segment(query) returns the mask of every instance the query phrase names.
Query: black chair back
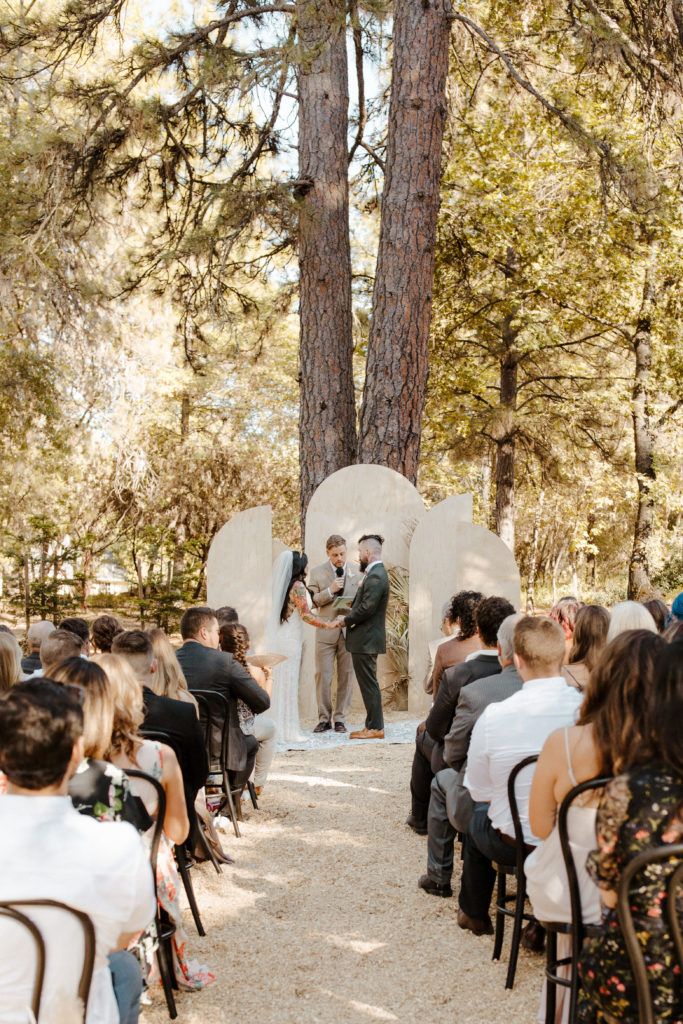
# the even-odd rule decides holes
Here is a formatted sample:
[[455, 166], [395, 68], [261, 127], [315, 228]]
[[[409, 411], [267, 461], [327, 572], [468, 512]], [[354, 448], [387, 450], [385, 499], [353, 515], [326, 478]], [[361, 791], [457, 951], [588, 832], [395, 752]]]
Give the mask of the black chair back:
[[[28, 931], [32, 938], [35, 946], [36, 958], [31, 1006], [33, 1017], [38, 1020], [42, 995], [46, 957], [45, 944], [41, 932], [35, 923], [28, 917], [19, 911], [10, 903], [3, 901], [0, 904], [0, 917], [8, 918], [23, 927]], [[4, 956], [10, 955], [6, 949]]]
[[166, 808], [166, 795], [162, 784], [146, 772], [137, 769], [125, 768], [125, 774], [130, 778], [137, 778], [150, 784], [156, 791], [158, 804], [150, 851], [150, 861], [156, 885], [157, 861]]
[[631, 904], [631, 888], [635, 876], [651, 865], [670, 859], [680, 859], [680, 863], [673, 866], [667, 882], [666, 912], [680, 969], [683, 973], [683, 944], [681, 940], [681, 929], [676, 907], [678, 891], [683, 881], [683, 843], [663, 845], [643, 852], [634, 858], [623, 870], [618, 887], [617, 915], [631, 965], [637, 992], [639, 1024], [656, 1024], [646, 964], [633, 919]]
[[12, 908], [18, 907], [39, 909], [44, 908], [56, 909], [70, 915], [78, 921], [83, 933], [84, 944], [83, 965], [78, 987], [78, 996], [82, 1003], [84, 1021], [86, 1015], [94, 965], [95, 951], [95, 931], [90, 917], [84, 912], [76, 909], [62, 902], [49, 899], [33, 899], [29, 900], [13, 900], [7, 901]]
[[508, 778], [507, 788], [509, 804], [513, 823], [516, 848], [516, 870], [518, 878], [524, 879], [525, 841], [521, 823], [516, 795], [516, 781], [522, 770], [538, 761], [538, 755], [530, 755], [515, 765]]

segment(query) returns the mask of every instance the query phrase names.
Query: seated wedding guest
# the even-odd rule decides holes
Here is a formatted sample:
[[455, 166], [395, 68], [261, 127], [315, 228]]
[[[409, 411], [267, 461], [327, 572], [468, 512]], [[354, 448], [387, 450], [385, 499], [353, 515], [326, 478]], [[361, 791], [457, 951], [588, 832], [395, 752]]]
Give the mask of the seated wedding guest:
[[[568, 885], [556, 823], [557, 811], [567, 792], [580, 782], [600, 776], [604, 777], [619, 773], [628, 763], [631, 749], [641, 749], [647, 732], [648, 708], [655, 682], [655, 664], [665, 645], [662, 639], [649, 631], [629, 631], [620, 635], [605, 648], [590, 676], [577, 725], [569, 725], [550, 734], [542, 749], [533, 778], [529, 803], [529, 820], [533, 834], [544, 841], [524, 861], [528, 894], [538, 921], [572, 921]], [[599, 923], [601, 914], [598, 890], [586, 870], [586, 857], [595, 847], [595, 818], [600, 795], [597, 791], [589, 791], [573, 803], [568, 816], [568, 829], [581, 897], [582, 917], [585, 923]], [[569, 1008], [566, 987], [557, 987], [556, 1022], [566, 1021]], [[559, 934], [557, 940], [558, 958], [568, 957], [571, 951], [571, 936]], [[543, 995], [538, 1018], [543, 1021], [545, 1000]]]
[[581, 691], [585, 689], [589, 675], [605, 645], [610, 618], [609, 613], [604, 607], [597, 605], [586, 605], [579, 609], [576, 618], [567, 663], [563, 666], [562, 673], [568, 683]]
[[610, 622], [607, 635], [607, 642], [611, 641], [621, 633], [630, 630], [645, 629], [657, 633], [657, 627], [651, 614], [643, 605], [633, 601], [624, 601], [613, 606], [610, 615]]
[[583, 604], [579, 599], [573, 596], [566, 596], [559, 599], [552, 607], [549, 613], [549, 617], [560, 625], [565, 635], [566, 657], [571, 647], [572, 639], [577, 615]]
[[[251, 709], [242, 700], [238, 700], [237, 707], [241, 730], [247, 735], [253, 735], [259, 745], [255, 760], [253, 781], [256, 795], [260, 795], [276, 750], [276, 727], [272, 719], [263, 714], [254, 715]], [[231, 653], [237, 662], [245, 667], [252, 677], [270, 697], [272, 693], [273, 679], [271, 670], [267, 671], [247, 663], [246, 657], [250, 644], [249, 634], [245, 626], [239, 623], [223, 623], [220, 628], [220, 638], [221, 650]]]
[[476, 607], [474, 614], [476, 635], [479, 648], [467, 656], [461, 664], [449, 667], [444, 672], [439, 690], [426, 721], [418, 726], [415, 751], [411, 771], [410, 789], [411, 793], [411, 813], [405, 822], [419, 834], [427, 834], [427, 818], [432, 780], [436, 772], [448, 767], [443, 758], [443, 742], [452, 724], [460, 689], [474, 680], [500, 672], [497, 645], [497, 631], [503, 620], [514, 612], [514, 607], [503, 597], [490, 597], [481, 600]]
[[219, 623], [219, 626], [228, 623], [234, 623], [238, 622], [238, 615], [237, 610], [229, 606], [222, 606], [216, 610], [216, 616]]
[[[175, 924], [176, 930], [172, 939], [176, 979], [181, 988], [192, 990], [200, 989], [214, 980], [214, 974], [187, 957], [187, 937], [183, 928], [178, 895], [181, 887], [173, 854], [173, 844], [184, 842], [188, 836], [189, 824], [181, 771], [173, 749], [168, 745], [145, 739], [138, 734], [144, 715], [142, 688], [127, 660], [113, 653], [94, 656], [97, 663], [104, 669], [115, 699], [114, 725], [108, 759], [125, 771], [128, 767], [139, 769], [161, 781], [166, 797], [166, 810], [157, 863], [157, 895], [160, 905]], [[131, 789], [143, 802], [150, 817], [155, 818], [158, 807], [156, 793], [144, 780], [131, 779]], [[146, 836], [151, 842], [151, 830]]]
[[[177, 653], [177, 658], [190, 690], [215, 690], [229, 700], [230, 762], [228, 766], [234, 787], [245, 785], [253, 770], [258, 744], [254, 736], [246, 736], [240, 728], [237, 712], [237, 700], [241, 699], [255, 715], [266, 711], [270, 706], [270, 698], [265, 690], [258, 685], [246, 669], [236, 661], [231, 654], [219, 650], [219, 625], [213, 610], [206, 607], [194, 607], [185, 611], [181, 619], [180, 628], [184, 643]], [[215, 762], [221, 741], [217, 736], [212, 743], [211, 757]]]
[[158, 669], [151, 638], [141, 630], [121, 631], [113, 638], [112, 653], [125, 659], [141, 685], [144, 708], [144, 728], [166, 733], [180, 765], [185, 793], [189, 820], [194, 821], [193, 810], [198, 792], [205, 784], [208, 772], [208, 764], [203, 735], [195, 707], [188, 703], [157, 694], [152, 687]]
[[444, 756], [449, 767], [438, 772], [432, 781], [427, 824], [428, 835], [427, 874], [420, 877], [418, 885], [432, 896], [448, 897], [452, 896], [451, 879], [453, 870], [454, 844], [457, 832], [466, 833], [474, 807], [470, 794], [464, 785], [468, 747], [474, 725], [486, 706], [506, 699], [522, 687], [522, 682], [513, 663], [513, 635], [516, 624], [524, 617], [520, 613], [504, 618], [497, 632], [498, 659], [502, 670], [497, 673], [474, 681], [461, 689], [451, 729], [445, 738]]
[[447, 641], [440, 643], [435, 654], [434, 665], [430, 680], [425, 687], [426, 693], [432, 693], [436, 698], [444, 670], [449, 667], [462, 663], [472, 653], [481, 649], [481, 643], [476, 632], [475, 609], [484, 596], [480, 592], [462, 591], [451, 598], [447, 616], [451, 636]]
[[189, 703], [198, 711], [197, 701], [190, 692], [176, 656], [175, 651], [167, 635], [163, 629], [158, 627], [147, 630], [147, 634], [150, 638], [157, 663], [157, 667], [149, 682], [150, 689], [159, 696], [163, 696]]
[[107, 653], [111, 651], [111, 645], [115, 636], [122, 632], [124, 628], [118, 619], [111, 615], [106, 614], [100, 616], [93, 621], [92, 626], [92, 641], [95, 651], [99, 653]]
[[0, 632], [0, 692], [8, 690], [22, 679], [21, 656], [21, 649], [13, 634]]
[[55, 630], [54, 624], [46, 620], [41, 620], [30, 625], [26, 635], [26, 646], [27, 654], [21, 661], [21, 667], [23, 672], [28, 675], [41, 671], [42, 667], [40, 656], [40, 650], [43, 640]]
[[[7, 777], [6, 795], [0, 797], [0, 900], [49, 899], [60, 901], [89, 915], [94, 925], [96, 942], [95, 964], [85, 1024], [136, 1024], [142, 980], [136, 959], [124, 949], [131, 937], [145, 928], [154, 917], [154, 888], [147, 852], [135, 829], [125, 822], [101, 823], [77, 813], [67, 795], [70, 778], [83, 760], [82, 713], [73, 690], [47, 679], [33, 679], [19, 684], [0, 697], [0, 767]], [[80, 965], [72, 950], [82, 942], [66, 915], [38, 909], [26, 912], [37, 921], [47, 946], [47, 964], [40, 1020], [81, 1020], [74, 1003]], [[3, 918], [0, 929], [3, 952], [3, 970], [0, 982], [0, 1019], [25, 1020], [25, 1008], [31, 1001], [34, 956], [29, 937]]]
[[[577, 1017], [579, 1024], [605, 1024], [612, 1021], [639, 1024], [638, 1000], [630, 962], [615, 911], [618, 884], [624, 868], [639, 854], [663, 845], [683, 842], [683, 747], [679, 728], [683, 717], [683, 641], [677, 641], [661, 649], [656, 665], [654, 684], [649, 688], [646, 718], [641, 727], [640, 742], [629, 748], [621, 774], [608, 785], [597, 811], [597, 849], [588, 855], [587, 869], [599, 887], [605, 909], [599, 936], [589, 939], [583, 947], [580, 964], [581, 983]], [[630, 888], [630, 905], [636, 933], [644, 954], [656, 1022], [678, 1024], [683, 1018], [683, 990], [680, 968], [666, 914], [667, 881], [679, 860], [658, 862], [636, 876]], [[678, 915], [683, 911], [679, 893]]]
[[90, 655], [90, 640], [91, 636], [89, 623], [84, 618], [78, 617], [67, 617], [60, 622], [58, 628], [69, 631], [77, 635], [82, 640], [83, 655]]
[[664, 638], [667, 643], [671, 643], [678, 639], [683, 638], [683, 621], [679, 621], [673, 620], [667, 627], [664, 632]]
[[42, 674], [50, 678], [52, 669], [68, 658], [81, 655], [83, 650], [83, 643], [77, 635], [69, 630], [57, 629], [50, 634], [42, 643], [41, 650]]
[[70, 686], [80, 687], [82, 692], [84, 758], [70, 779], [68, 792], [72, 802], [79, 812], [104, 821], [128, 821], [143, 833], [153, 824], [140, 801], [131, 793], [128, 779], [123, 770], [108, 762], [106, 757], [110, 744], [114, 720], [114, 699], [104, 671], [98, 664], [79, 657], [71, 657], [53, 670], [51, 680]]
[[652, 616], [659, 633], [663, 634], [669, 613], [668, 607], [663, 600], [655, 599], [641, 602], [646, 609]]
[[[516, 861], [514, 831], [507, 791], [508, 777], [515, 765], [527, 756], [538, 754], [551, 731], [574, 723], [582, 698], [575, 688], [568, 686], [561, 674], [561, 667], [566, 651], [564, 630], [550, 618], [525, 617], [516, 625], [513, 637], [514, 661], [523, 683], [522, 688], [506, 700], [486, 707], [474, 726], [470, 742], [465, 782], [476, 805], [463, 844], [463, 867], [459, 897], [458, 925], [477, 934], [492, 933], [489, 910], [496, 874], [493, 862], [514, 866]], [[527, 849], [538, 843], [528, 821], [528, 804], [532, 771], [528, 769], [517, 778], [516, 792], [520, 820]]]
[[666, 624], [668, 627], [673, 622], [679, 622], [683, 621], [683, 592], [680, 592], [672, 602], [671, 611], [668, 616]]

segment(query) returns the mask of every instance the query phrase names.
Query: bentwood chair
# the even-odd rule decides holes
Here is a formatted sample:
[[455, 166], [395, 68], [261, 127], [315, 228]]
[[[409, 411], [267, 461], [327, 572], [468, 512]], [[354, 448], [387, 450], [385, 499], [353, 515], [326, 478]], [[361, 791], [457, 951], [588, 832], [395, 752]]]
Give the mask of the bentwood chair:
[[[516, 861], [514, 866], [497, 864], [497, 891], [495, 907], [495, 933], [492, 960], [500, 960], [503, 942], [505, 918], [510, 917], [513, 921], [513, 927], [505, 989], [513, 988], [524, 921], [532, 921], [533, 915], [525, 912], [526, 890], [526, 879], [524, 871], [524, 861], [528, 851], [524, 839], [515, 792], [516, 780], [521, 771], [538, 760], [538, 755], [532, 755], [525, 758], [514, 766], [508, 778], [507, 790], [514, 830]], [[514, 875], [516, 882], [516, 893], [508, 894], [506, 890], [507, 875]], [[511, 910], [507, 904], [514, 902], [514, 906]]]
[[[172, 948], [171, 940], [175, 932], [175, 925], [161, 908], [157, 897], [156, 903], [155, 922], [158, 941], [157, 958], [162, 985], [170, 1018], [174, 1020], [178, 1014], [172, 989], [177, 986], [174, 974]], [[130, 778], [136, 778], [148, 783], [155, 789], [157, 797], [157, 815], [154, 825], [149, 856], [153, 874], [156, 895], [157, 889], [157, 863], [166, 807], [166, 796], [162, 784], [150, 775], [140, 770], [127, 768], [124, 773]]]
[[[598, 777], [583, 782], [569, 790], [560, 804], [557, 820], [557, 826], [566, 874], [570, 900], [571, 922], [543, 922], [546, 933], [546, 1024], [555, 1024], [557, 985], [570, 989], [568, 1017], [568, 1024], [574, 1024], [579, 986], [578, 961], [584, 939], [597, 931], [597, 926], [584, 924], [583, 919], [578, 876], [568, 833], [568, 816], [570, 808], [576, 798], [590, 790], [602, 789], [610, 781], [609, 777]], [[557, 934], [569, 934], [571, 938], [571, 954], [558, 960], [557, 951]], [[569, 967], [569, 977], [560, 976], [557, 970], [562, 967]]]
[[82, 967], [78, 983], [77, 994], [82, 1009], [82, 1020], [85, 1021], [93, 972], [95, 953], [95, 931], [92, 921], [86, 913], [59, 901], [48, 899], [12, 899], [0, 903], [0, 910], [13, 912], [4, 916], [9, 916], [26, 927], [33, 937], [37, 950], [37, 966], [34, 983], [33, 1003], [38, 1005], [33, 1014], [38, 1021], [46, 961], [50, 954], [37, 922], [32, 920], [31, 913], [36, 911], [39, 921], [42, 912], [50, 912], [54, 911], [68, 915], [78, 923], [83, 937], [83, 948]]
[[[236, 703], [214, 690], [193, 690], [192, 694], [197, 700], [200, 712], [200, 717], [210, 764], [214, 761], [215, 738], [220, 731], [220, 749], [219, 760], [221, 781], [220, 788], [222, 794], [218, 812], [227, 809], [236, 837], [241, 838], [238, 821], [242, 819], [240, 799], [245, 785], [234, 786], [230, 780], [229, 762], [230, 758], [230, 723], [231, 705]], [[249, 782], [247, 786], [253, 806], [258, 809], [257, 799], [253, 785]]]
[[[201, 937], [206, 935], [201, 919], [190, 874], [190, 863], [185, 842], [174, 846], [175, 858], [178, 869], [186, 894], [197, 932]], [[147, 730], [142, 727], [139, 734], [148, 739], [155, 740], [169, 745], [178, 754], [171, 737], [163, 731], [157, 730]], [[194, 808], [187, 807], [191, 825], [190, 835], [196, 834], [205, 842], [205, 837]]]
[[655, 1024], [655, 1017], [646, 964], [634, 922], [631, 895], [634, 879], [649, 867], [662, 861], [672, 860], [671, 870], [666, 881], [666, 914], [679, 969], [683, 975], [683, 941], [677, 904], [680, 898], [683, 885], [683, 843], [665, 845], [645, 851], [633, 859], [625, 868], [619, 881], [617, 907], [617, 915], [631, 965], [636, 986], [638, 1001], [638, 1024]]
[[[25, 929], [31, 937], [35, 950], [36, 964], [33, 976], [33, 988], [31, 998], [31, 1010], [34, 1018], [37, 1022], [39, 1017], [45, 969], [46, 955], [45, 944], [41, 933], [38, 927], [29, 917], [17, 910], [10, 904], [3, 901], [0, 905], [0, 918], [9, 919]], [[10, 957], [9, 949], [4, 949], [4, 957]]]

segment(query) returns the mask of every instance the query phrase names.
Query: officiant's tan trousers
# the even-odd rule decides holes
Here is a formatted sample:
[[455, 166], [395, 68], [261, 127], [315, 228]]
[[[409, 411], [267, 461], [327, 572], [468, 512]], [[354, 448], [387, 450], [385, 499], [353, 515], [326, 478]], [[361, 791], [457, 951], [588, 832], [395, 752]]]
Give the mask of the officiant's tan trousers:
[[[351, 703], [355, 678], [351, 655], [346, 649], [344, 637], [340, 630], [337, 642], [330, 643], [316, 642], [315, 655], [315, 679], [319, 721], [338, 722], [344, 723]], [[337, 686], [334, 712], [332, 705], [332, 683], [336, 658], [337, 668]]]

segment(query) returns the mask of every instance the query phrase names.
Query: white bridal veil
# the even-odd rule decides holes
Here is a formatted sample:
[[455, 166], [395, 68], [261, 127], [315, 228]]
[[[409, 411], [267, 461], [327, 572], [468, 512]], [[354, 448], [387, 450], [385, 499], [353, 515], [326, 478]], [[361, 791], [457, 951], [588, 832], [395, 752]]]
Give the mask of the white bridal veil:
[[271, 570], [271, 608], [264, 636], [264, 653], [277, 653], [277, 636], [281, 626], [280, 615], [292, 576], [293, 554], [292, 550], [284, 550], [276, 559]]

